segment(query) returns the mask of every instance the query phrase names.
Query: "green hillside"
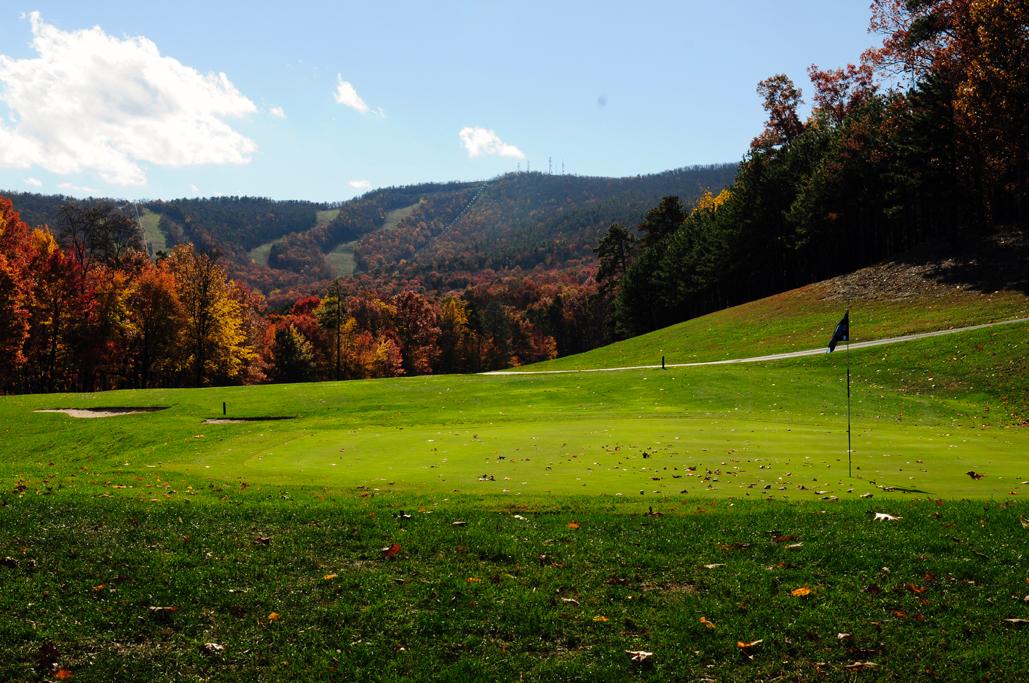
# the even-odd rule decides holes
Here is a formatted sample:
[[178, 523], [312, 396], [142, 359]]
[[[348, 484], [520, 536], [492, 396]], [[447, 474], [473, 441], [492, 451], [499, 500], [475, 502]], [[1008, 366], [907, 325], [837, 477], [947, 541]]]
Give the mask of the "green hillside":
[[664, 355], [668, 364], [729, 359], [825, 347], [841, 315], [850, 305], [851, 341], [858, 342], [1029, 316], [1029, 296], [1018, 290], [983, 291], [966, 283], [948, 284], [924, 275], [925, 270], [898, 263], [888, 263], [860, 270], [853, 274], [817, 283], [704, 316], [585, 353], [527, 366], [525, 370], [568, 370], [657, 364]]

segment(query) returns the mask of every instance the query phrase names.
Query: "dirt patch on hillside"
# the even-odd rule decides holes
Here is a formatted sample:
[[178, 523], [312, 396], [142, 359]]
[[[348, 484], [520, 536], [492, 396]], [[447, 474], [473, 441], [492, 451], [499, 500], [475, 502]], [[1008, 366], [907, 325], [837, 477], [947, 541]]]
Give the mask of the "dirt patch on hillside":
[[897, 258], [858, 270], [852, 273], [811, 285], [811, 292], [823, 299], [898, 301], [958, 291], [971, 291], [983, 293], [1010, 291], [1029, 294], [1029, 248], [1023, 230], [1009, 229], [984, 238], [959, 242], [926, 243]]
[[62, 413], [75, 418], [83, 418], [87, 419], [98, 418], [105, 418], [126, 415], [146, 413], [159, 411], [167, 409], [167, 406], [149, 406], [147, 407], [114, 407], [80, 408], [41, 409], [33, 411], [39, 413]]

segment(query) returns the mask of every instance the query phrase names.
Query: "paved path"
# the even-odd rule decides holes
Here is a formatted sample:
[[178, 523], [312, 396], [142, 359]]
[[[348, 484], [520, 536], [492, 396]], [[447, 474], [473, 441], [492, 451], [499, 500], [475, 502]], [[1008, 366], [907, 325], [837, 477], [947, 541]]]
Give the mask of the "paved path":
[[[1029, 318], [1016, 319], [949, 329], [853, 343], [849, 345], [851, 349], [858, 349], [897, 343], [926, 338], [953, 334], [1002, 325], [1029, 322]], [[666, 368], [694, 367], [772, 361], [819, 355], [827, 353], [826, 346], [821, 348], [743, 358], [688, 363], [666, 364]], [[484, 375], [519, 375], [566, 374], [600, 372], [612, 372], [630, 370], [661, 369], [661, 364], [605, 368], [558, 370], [519, 371], [505, 370], [480, 373]]]

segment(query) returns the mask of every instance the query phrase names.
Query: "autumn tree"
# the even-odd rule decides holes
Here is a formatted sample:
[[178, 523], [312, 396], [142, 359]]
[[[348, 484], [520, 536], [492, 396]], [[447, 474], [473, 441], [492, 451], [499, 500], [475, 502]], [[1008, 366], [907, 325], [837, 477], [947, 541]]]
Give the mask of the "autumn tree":
[[277, 329], [275, 336], [273, 378], [278, 382], [302, 382], [314, 379], [316, 369], [313, 349], [310, 342], [293, 324]]
[[783, 74], [778, 74], [758, 82], [757, 93], [762, 99], [762, 105], [768, 115], [764, 130], [752, 141], [752, 147], [757, 148], [787, 145], [803, 131], [803, 125], [796, 110], [803, 101], [801, 92], [789, 77]]
[[191, 245], [178, 245], [170, 257], [171, 268], [174, 273], [178, 296], [185, 314], [188, 364], [192, 369], [192, 377], [195, 387], [209, 383], [234, 380], [239, 377], [244, 365], [255, 357], [254, 349], [248, 345], [243, 324], [241, 307], [235, 284], [229, 281], [223, 268], [209, 255], [195, 252]]
[[427, 374], [432, 372], [432, 364], [437, 351], [436, 342], [440, 332], [438, 325], [438, 313], [434, 305], [425, 297], [417, 292], [405, 291], [391, 298], [390, 303], [395, 308], [394, 327], [403, 360], [403, 367], [406, 374]]
[[32, 291], [26, 270], [29, 258], [29, 243], [30, 231], [8, 199], [0, 196], [0, 390], [14, 387], [19, 373], [19, 368], [25, 363], [24, 346], [29, 334], [29, 328]]
[[127, 347], [134, 377], [133, 384], [140, 387], [149, 387], [159, 383], [160, 378], [172, 377], [179, 368], [180, 359], [177, 352], [182, 342], [185, 325], [185, 315], [170, 266], [166, 260], [155, 264], [149, 262], [136, 277], [127, 293], [126, 306], [128, 330], [128, 342]]

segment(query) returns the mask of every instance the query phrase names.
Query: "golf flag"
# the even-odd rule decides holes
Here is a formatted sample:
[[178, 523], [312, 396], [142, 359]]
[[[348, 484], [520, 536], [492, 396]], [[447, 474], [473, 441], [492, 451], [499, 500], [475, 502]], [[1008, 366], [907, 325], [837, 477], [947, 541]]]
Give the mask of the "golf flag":
[[839, 341], [849, 341], [849, 310], [848, 310], [838, 324], [828, 344], [828, 349], [827, 353], [833, 352]]

